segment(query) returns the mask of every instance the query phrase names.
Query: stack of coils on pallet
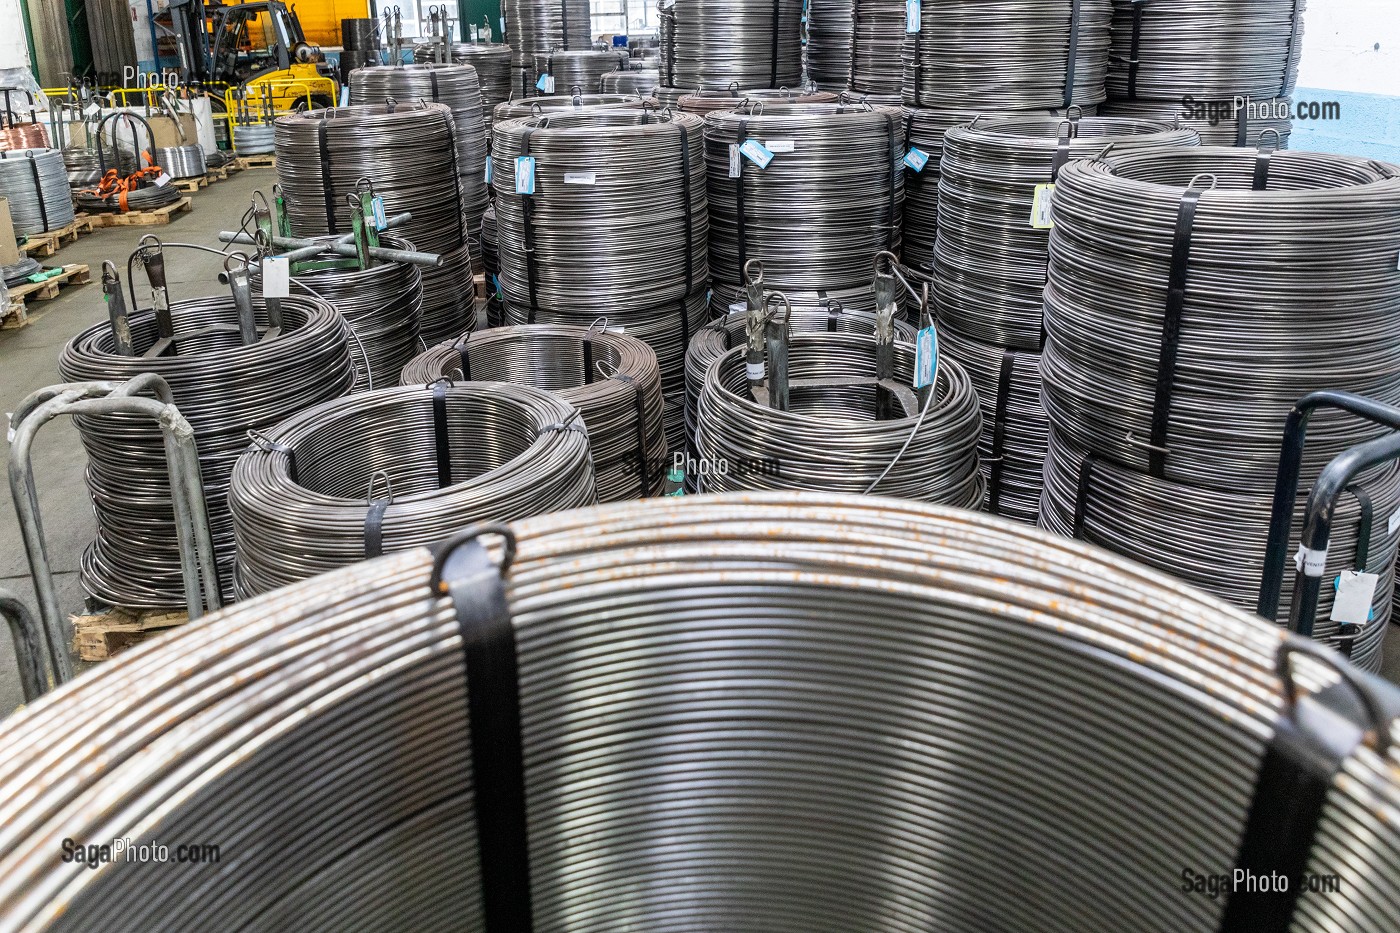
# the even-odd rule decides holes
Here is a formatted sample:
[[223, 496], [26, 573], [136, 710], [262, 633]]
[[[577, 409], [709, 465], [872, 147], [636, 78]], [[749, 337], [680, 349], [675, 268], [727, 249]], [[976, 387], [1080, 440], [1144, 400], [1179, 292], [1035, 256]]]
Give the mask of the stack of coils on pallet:
[[709, 91], [703, 90], [685, 94], [677, 100], [676, 105], [681, 110], [702, 115], [721, 110], [732, 110], [741, 106], [745, 100], [785, 103], [821, 103], [834, 102], [839, 98], [834, 93], [812, 89], [795, 91], [787, 88], [740, 90], [736, 84], [727, 89], [720, 91]]
[[395, 229], [395, 235], [413, 243], [418, 250], [443, 254], [443, 265], [423, 272], [422, 338], [432, 344], [475, 326], [475, 297], [471, 254], [457, 174], [453, 112], [444, 104], [420, 102], [375, 104], [289, 114], [277, 119], [277, 173], [293, 235], [309, 237], [348, 233], [356, 206], [349, 197], [367, 177], [376, 196], [382, 197], [387, 216], [410, 211], [412, 220]]
[[[703, 124], [692, 114], [621, 108], [557, 112], [533, 119], [498, 122], [494, 129], [493, 173], [496, 201], [499, 277], [508, 323], [590, 324], [599, 317], [650, 344], [657, 354], [668, 404], [666, 422], [669, 447], [679, 450], [684, 446], [684, 356], [690, 337], [706, 320], [707, 222]], [[533, 193], [518, 193], [518, 160], [533, 159]]]
[[[1069, 164], [1058, 177], [1045, 304], [1044, 401], [1052, 429], [1041, 522], [1168, 571], [1241, 606], [1255, 606], [1285, 418], [1295, 402], [1314, 389], [1346, 389], [1392, 405], [1400, 403], [1400, 287], [1394, 264], [1400, 245], [1400, 179], [1391, 167], [1343, 156], [1216, 148], [1148, 149]], [[1325, 579], [1355, 568], [1358, 520], [1366, 497], [1379, 518], [1400, 508], [1400, 469], [1392, 464], [1368, 472], [1340, 504]], [[1354, 643], [1357, 663], [1375, 669], [1388, 617], [1397, 538], [1393, 525], [1376, 518], [1365, 568], [1381, 575], [1372, 621]], [[1313, 420], [1301, 479], [1305, 489], [1333, 456], [1381, 432], [1371, 423], [1326, 412]], [[1316, 634], [1331, 641], [1338, 627], [1328, 621], [1333, 589], [1325, 586]]]
[[[600, 83], [603, 76], [618, 69], [626, 60], [615, 51], [581, 50], [559, 50], [534, 55], [534, 77], [530, 84], [531, 94], [547, 96], [566, 92], [575, 87], [586, 93], [596, 93], [600, 91]], [[546, 75], [552, 81], [552, 88], [540, 88], [539, 83]]]
[[597, 501], [587, 435], [578, 423], [578, 410], [552, 393], [522, 385], [471, 383], [454, 385], [445, 379], [436, 385], [390, 388], [334, 400], [303, 411], [258, 436], [235, 465], [228, 497], [238, 546], [236, 585], [241, 595], [256, 594], [388, 552], [430, 545], [473, 523], [510, 520], [593, 504]]
[[[977, 454], [981, 420], [977, 397], [965, 372], [952, 360], [941, 360], [931, 398], [919, 399], [917, 412], [900, 412], [898, 402], [890, 401], [891, 416], [878, 419], [879, 395], [887, 390], [870, 384], [841, 385], [842, 378], [872, 380], [878, 373], [876, 338], [856, 333], [806, 333], [792, 335], [788, 360], [790, 380], [822, 380], [824, 384], [791, 385], [789, 409], [781, 411], [751, 397], [750, 368], [743, 345], [725, 352], [708, 367], [697, 407], [696, 450], [703, 492], [769, 489], [867, 493], [978, 508], [986, 493]], [[915, 351], [911, 344], [895, 343], [893, 380], [910, 386], [914, 375]]]
[[690, 91], [706, 87], [725, 87], [735, 82], [741, 87], [796, 87], [802, 82], [801, 0], [676, 0], [659, 11], [662, 47], [660, 69], [664, 86]]
[[507, 0], [502, 6], [502, 19], [505, 25], [504, 39], [511, 49], [512, 96], [525, 97], [535, 93], [534, 56], [556, 50], [585, 50], [590, 48], [591, 14], [589, 0]]
[[660, 79], [659, 71], [654, 70], [629, 70], [608, 72], [600, 78], [599, 88], [602, 93], [648, 95], [659, 85]]
[[[1400, 742], [1375, 685], [1350, 667], [1335, 672], [1264, 623], [1114, 556], [963, 511], [868, 498], [770, 494], [707, 500], [672, 498], [539, 517], [514, 524], [511, 550], [497, 546], [513, 645], [504, 689], [479, 643], [464, 647], [472, 584], [492, 599], [501, 585], [453, 564], [480, 555], [469, 542], [438, 570], [421, 548], [352, 567], [228, 609], [120, 657], [10, 718], [0, 742], [0, 923], [15, 930], [105, 927], [157, 930], [247, 926], [344, 931], [484, 929], [483, 910], [519, 905], [536, 929], [817, 933], [1016, 930], [1214, 933], [1224, 919], [1292, 905], [1257, 882], [1213, 896], [1181, 891], [1182, 871], [1209, 880], [1251, 870], [1264, 827], [1250, 816], [1297, 804], [1262, 780], [1289, 735], [1333, 748], [1317, 770], [1317, 815], [1300, 821], [1298, 857], [1321, 886], [1298, 888], [1294, 929], [1308, 933], [1394, 930], [1400, 899], [1393, 866], [1400, 861]], [[62, 862], [63, 840], [220, 845], [218, 863], [181, 865], [137, 858], [92, 870], [81, 856]]]
[[468, 229], [475, 229], [489, 201], [485, 177], [487, 144], [482, 95], [474, 68], [468, 65], [416, 64], [358, 69], [350, 75], [351, 103], [356, 104], [381, 104], [390, 99], [409, 101], [425, 100], [444, 104], [452, 110], [458, 182]]
[[445, 376], [455, 381], [506, 382], [552, 391], [579, 410], [589, 438], [599, 502], [621, 501], [660, 494], [667, 474], [667, 446], [662, 422], [663, 404], [656, 355], [646, 343], [624, 334], [570, 325], [524, 325], [495, 328], [437, 345], [415, 358], [402, 372], [403, 385], [424, 385]]
[[203, 149], [197, 143], [179, 146], [165, 147], [157, 147], [153, 152], [154, 163], [172, 178], [179, 179], [201, 178], [207, 173], [207, 165]]
[[20, 236], [60, 229], [74, 220], [74, 204], [68, 181], [68, 175], [62, 154], [53, 148], [0, 151], [0, 196], [7, 198], [15, 234]]
[[[153, 357], [143, 356], [160, 339], [155, 311], [147, 309], [130, 314], [133, 356], [118, 355], [111, 325], [103, 322], [81, 332], [63, 349], [58, 366], [64, 381], [124, 381], [142, 373], [156, 373], [169, 383], [176, 406], [193, 427], [202, 470], [205, 497], [224, 599], [232, 599], [233, 529], [227, 503], [228, 479], [235, 461], [248, 444], [247, 431], [269, 428], [300, 410], [349, 393], [355, 378], [351, 335], [342, 317], [321, 299], [295, 294], [281, 300], [282, 333], [246, 346], [241, 343], [236, 305], [230, 295], [173, 301], [174, 353]], [[75, 418], [89, 462], [86, 475], [97, 520], [97, 538], [82, 558], [82, 582], [89, 593], [111, 605], [138, 608], [182, 608], [186, 605], [163, 441], [158, 425], [132, 415]], [[265, 335], [268, 323], [262, 299], [253, 299], [259, 335]]]
[[1261, 133], [1272, 129], [1285, 145], [1292, 126], [1290, 100], [1302, 51], [1302, 0], [1257, 0], [1247, 5], [1216, 4], [1194, 0], [1113, 0], [1113, 45], [1108, 83], [1109, 113], [1139, 116], [1148, 113], [1179, 114], [1185, 123], [1199, 129], [1204, 143], [1258, 147]]
[[[711, 113], [705, 120], [705, 135], [710, 213], [710, 260], [715, 298], [722, 308], [739, 299], [744, 265], [753, 258], [763, 262], [767, 287], [784, 292], [796, 305], [812, 305], [831, 297], [850, 309], [874, 310], [870, 271], [878, 252], [898, 252], [900, 208], [903, 197], [902, 114], [896, 109], [842, 104], [786, 104], [750, 101], [737, 110]], [[765, 167], [760, 167], [764, 150], [773, 154]]]
[[70, 189], [77, 189], [93, 187], [100, 183], [103, 174], [102, 161], [96, 149], [74, 147], [61, 150]]
[[274, 153], [276, 149], [276, 134], [273, 126], [264, 124], [243, 124], [235, 123], [232, 130], [232, 140], [235, 151], [241, 156], [245, 156]]
[[342, 83], [349, 85], [351, 73], [357, 68], [382, 65], [379, 37], [379, 24], [377, 19], [367, 18], [344, 18], [340, 20], [341, 40], [341, 51], [339, 55], [339, 76]]
[[[324, 299], [344, 318], [353, 335], [353, 356], [356, 372], [354, 392], [397, 386], [403, 368], [419, 351], [423, 293], [419, 268], [409, 263], [378, 262], [366, 269], [345, 269], [329, 268], [294, 273], [291, 278], [292, 290]], [[413, 244], [393, 237], [380, 235], [379, 244], [388, 249], [413, 250]], [[262, 282], [260, 266], [253, 266], [252, 273], [254, 292], [261, 294]]]
[[815, 0], [810, 5], [808, 32], [808, 56], [811, 79], [818, 87], [834, 91], [849, 90], [859, 93], [897, 97], [902, 93], [904, 79], [901, 57], [908, 23], [906, 5], [898, 0]]
[[483, 259], [485, 288], [487, 297], [485, 309], [487, 327], [500, 327], [504, 322], [504, 306], [500, 292], [495, 210], [493, 205], [484, 213], [480, 230], [480, 240]]
[[1192, 130], [1122, 119], [1071, 117], [980, 119], [947, 131], [942, 153], [937, 247], [932, 279], [934, 302], [944, 350], [969, 369], [985, 413], [981, 452], [989, 482], [988, 509], [995, 514], [1035, 523], [1040, 504], [1042, 466], [1046, 453], [1048, 427], [1040, 402], [1038, 363], [1044, 337], [1042, 314], [1050, 231], [1048, 215], [1037, 219], [1037, 198], [1045, 198], [1067, 161], [1092, 157], [1111, 145], [1114, 153], [1149, 146], [1194, 146], [1198, 139]]
[[641, 105], [641, 98], [627, 94], [591, 94], [575, 93], [514, 100], [497, 105], [493, 117], [495, 122], [528, 118], [561, 111], [568, 112], [594, 108], [633, 108]]

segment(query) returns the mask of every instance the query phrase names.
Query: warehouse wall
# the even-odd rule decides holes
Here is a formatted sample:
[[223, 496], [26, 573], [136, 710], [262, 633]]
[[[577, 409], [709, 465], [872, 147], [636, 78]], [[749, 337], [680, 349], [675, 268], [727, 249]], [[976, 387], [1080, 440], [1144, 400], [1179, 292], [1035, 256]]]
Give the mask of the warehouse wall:
[[1400, 161], [1400, 17], [1395, 16], [1395, 0], [1309, 0], [1304, 22], [1305, 28], [1297, 102], [1336, 102], [1340, 107], [1340, 120], [1298, 120], [1290, 147], [1344, 153]]

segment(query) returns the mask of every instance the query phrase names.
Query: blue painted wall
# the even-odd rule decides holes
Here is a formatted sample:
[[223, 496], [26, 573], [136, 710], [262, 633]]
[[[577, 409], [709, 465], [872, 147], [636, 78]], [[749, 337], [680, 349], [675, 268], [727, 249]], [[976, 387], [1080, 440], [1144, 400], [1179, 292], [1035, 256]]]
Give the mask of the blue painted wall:
[[1300, 87], [1294, 94], [1295, 103], [1336, 101], [1340, 106], [1341, 118], [1337, 120], [1318, 120], [1296, 119], [1289, 147], [1296, 150], [1306, 150], [1353, 155], [1400, 163], [1400, 97], [1384, 95]]

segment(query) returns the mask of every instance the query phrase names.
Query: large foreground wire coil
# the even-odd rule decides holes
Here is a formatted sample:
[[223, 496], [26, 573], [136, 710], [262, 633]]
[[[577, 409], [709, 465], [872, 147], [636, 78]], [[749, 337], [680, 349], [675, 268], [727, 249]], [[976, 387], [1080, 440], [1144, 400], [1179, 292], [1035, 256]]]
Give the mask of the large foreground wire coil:
[[[974, 513], [916, 503], [810, 494], [656, 499], [519, 521], [506, 590], [517, 652], [531, 913], [537, 931], [724, 930], [740, 933], [815, 933], [1021, 930], [1212, 933], [1230, 900], [1182, 892], [1182, 869], [1213, 876], [1233, 871], [1268, 745], [1346, 686], [1309, 657], [1283, 658], [1277, 629], [1127, 560]], [[117, 658], [12, 717], [0, 739], [0, 920], [9, 930], [218, 931], [241, 928], [483, 931], [474, 774], [467, 688], [455, 603], [430, 590], [432, 556], [418, 548], [333, 573], [222, 611]], [[1341, 891], [1300, 893], [1296, 930], [1353, 933], [1393, 929], [1400, 911], [1393, 865], [1400, 856], [1400, 756], [1384, 713], [1341, 747], [1340, 774], [1328, 781], [1308, 870], [1342, 877]], [[61, 862], [62, 841], [220, 844], [216, 864]]]
[[[749, 260], [762, 260], [767, 287], [785, 292], [795, 304], [817, 304], [820, 291], [853, 309], [874, 310], [870, 272], [877, 252], [898, 250], [904, 170], [902, 114], [896, 109], [834, 103], [795, 104], [749, 101], [738, 110], [714, 112], [705, 118], [705, 143], [710, 212], [710, 263], [715, 293], [726, 304], [736, 299], [743, 281], [742, 269]], [[774, 154], [764, 168], [744, 154], [742, 148], [755, 142]]]
[[1104, 101], [1112, 12], [1110, 0], [932, 0], [922, 4], [920, 31], [909, 36], [903, 47], [905, 104], [916, 107], [979, 108], [990, 111], [1015, 111], [1093, 105]]
[[[297, 294], [281, 299], [282, 335], [245, 346], [240, 341], [237, 310], [230, 295], [172, 302], [176, 355], [143, 357], [159, 338], [155, 312], [147, 308], [129, 316], [135, 356], [118, 355], [110, 324], [102, 323], [83, 330], [63, 348], [58, 369], [65, 381], [121, 381], [152, 371], [169, 383], [176, 405], [194, 429], [224, 599], [232, 599], [233, 530], [227, 503], [229, 477], [238, 456], [248, 444], [247, 431], [267, 429], [302, 409], [347, 394], [355, 381], [353, 340], [343, 318], [319, 298]], [[163, 443], [158, 426], [132, 415], [75, 418], [88, 459], [87, 478], [97, 521], [97, 538], [82, 558], [82, 581], [89, 593], [112, 605], [139, 608], [185, 607], [185, 600]], [[260, 335], [266, 333], [267, 321], [262, 299], [253, 300]]]
[[576, 423], [578, 410], [553, 394], [520, 384], [444, 383], [439, 386], [395, 387], [316, 405], [263, 433], [236, 462], [228, 496], [238, 545], [237, 588], [242, 595], [256, 594], [385, 552], [432, 544], [473, 523], [509, 520], [592, 504], [597, 501], [587, 433]]
[[594, 328], [559, 325], [525, 325], [493, 328], [434, 346], [411, 361], [402, 372], [403, 385], [424, 385], [445, 376], [456, 381], [505, 382], [527, 385], [553, 392], [579, 409], [587, 430], [600, 502], [620, 501], [659, 494], [665, 483], [667, 448], [662, 419], [663, 407], [659, 369], [654, 350], [637, 338]]
[[[978, 401], [965, 372], [954, 362], [942, 360], [932, 398], [920, 414], [899, 414], [878, 421], [875, 386], [798, 386], [797, 379], [873, 378], [877, 372], [876, 338], [857, 334], [800, 333], [792, 336], [789, 361], [792, 384], [790, 409], [780, 412], [752, 398], [743, 345], [725, 353], [709, 366], [697, 407], [696, 452], [710, 474], [702, 477], [702, 492], [766, 489], [861, 493], [866, 492], [976, 508], [982, 503], [985, 489], [978, 467], [977, 445], [982, 423]], [[914, 347], [909, 344], [894, 344], [894, 380], [910, 385], [914, 374]]]
[[58, 229], [72, 222], [75, 215], [73, 198], [68, 183], [68, 172], [61, 152], [53, 149], [16, 149], [0, 151], [0, 196], [7, 198], [15, 235], [20, 236]]
[[659, 8], [661, 46], [660, 69], [664, 86], [683, 89], [722, 88], [736, 82], [740, 87], [797, 87], [802, 81], [801, 20], [803, 13], [801, 0], [677, 0]]

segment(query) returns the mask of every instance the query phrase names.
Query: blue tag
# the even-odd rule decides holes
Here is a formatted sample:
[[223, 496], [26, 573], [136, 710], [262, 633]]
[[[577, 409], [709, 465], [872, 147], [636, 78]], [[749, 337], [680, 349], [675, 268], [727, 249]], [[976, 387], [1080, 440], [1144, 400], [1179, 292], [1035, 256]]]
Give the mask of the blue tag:
[[773, 157], [773, 152], [755, 139], [748, 139], [740, 147], [740, 152], [747, 158], [761, 169], [765, 169]]
[[545, 74], [540, 76], [535, 85], [537, 89], [546, 94], [553, 94], [555, 85], [553, 75]]
[[499, 20], [499, 24], [502, 36], [504, 38], [506, 31], [506, 21], [503, 15]]
[[906, 33], [915, 34], [921, 32], [921, 0], [906, 0]]
[[535, 194], [535, 159], [531, 156], [520, 156], [515, 159], [515, 189], [517, 194]]
[[614, 35], [612, 38], [612, 46], [615, 48], [626, 48], [628, 45], [628, 37], [625, 35]]
[[935, 328], [930, 326], [919, 330], [916, 340], [916, 355], [914, 381], [914, 388], [921, 389], [934, 383], [937, 375], [938, 357], [938, 340]]
[[375, 230], [382, 230], [386, 228], [387, 222], [383, 198], [379, 196], [374, 196], [371, 201]]
[[348, 106], [349, 102], [350, 92], [349, 84], [342, 88], [339, 106], [343, 107]]
[[903, 162], [906, 166], [912, 169], [917, 173], [922, 171], [928, 162], [929, 156], [927, 153], [915, 147], [911, 147], [904, 157]]
[[492, 159], [488, 156], [485, 162], [485, 184], [491, 184], [493, 175], [492, 172]]

